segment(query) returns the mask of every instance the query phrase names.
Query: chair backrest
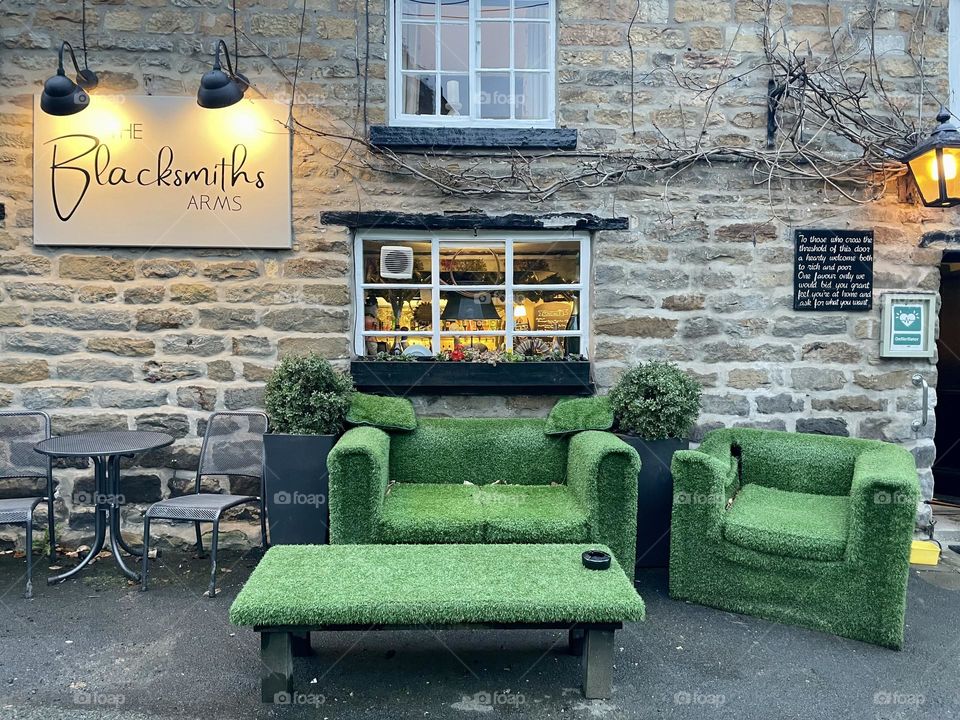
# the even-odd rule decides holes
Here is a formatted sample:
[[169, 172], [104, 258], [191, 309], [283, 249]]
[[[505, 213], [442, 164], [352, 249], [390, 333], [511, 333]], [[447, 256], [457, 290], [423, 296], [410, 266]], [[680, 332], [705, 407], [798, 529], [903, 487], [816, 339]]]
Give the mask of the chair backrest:
[[209, 417], [201, 450], [196, 480], [196, 491], [200, 492], [200, 484], [203, 476], [215, 475], [248, 477], [262, 479], [263, 473], [263, 435], [268, 431], [268, 418], [263, 412], [215, 412]]
[[563, 484], [566, 480], [568, 437], [545, 436], [546, 421], [541, 419], [456, 419], [420, 418], [416, 431], [391, 433], [390, 452], [390, 479], [398, 482], [462, 484], [465, 480], [480, 486], [497, 482], [528, 485], [548, 485], [552, 482]]
[[863, 452], [878, 447], [880, 443], [870, 440], [789, 432], [738, 428], [714, 431], [708, 434], [700, 448], [709, 452], [723, 445], [734, 448], [739, 454], [741, 484], [754, 483], [783, 490], [824, 495], [847, 495], [850, 491], [856, 459]]
[[46, 413], [34, 411], [0, 411], [0, 479], [21, 478], [42, 478], [49, 483], [51, 476], [51, 467], [50, 458], [33, 450], [37, 443], [50, 437], [50, 421]]

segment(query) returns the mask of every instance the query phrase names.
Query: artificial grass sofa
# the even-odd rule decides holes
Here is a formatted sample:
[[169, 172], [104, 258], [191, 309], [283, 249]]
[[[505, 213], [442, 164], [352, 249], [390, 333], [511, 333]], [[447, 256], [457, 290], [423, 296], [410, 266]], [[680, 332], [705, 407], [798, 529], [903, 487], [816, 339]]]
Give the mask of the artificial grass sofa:
[[869, 440], [747, 429], [724, 429], [708, 433], [698, 450], [676, 452], [672, 465], [674, 484], [670, 564], [670, 594], [674, 598], [816, 629], [897, 649], [902, 646], [910, 546], [919, 492], [914, 457], [900, 446]]
[[355, 427], [344, 434], [328, 456], [330, 535], [333, 544], [530, 543], [571, 543], [600, 542], [610, 547], [619, 563], [632, 578], [635, 554], [638, 456], [635, 451], [610, 432], [586, 431], [567, 436], [546, 436], [544, 419], [420, 419], [415, 431], [389, 434], [374, 427]]

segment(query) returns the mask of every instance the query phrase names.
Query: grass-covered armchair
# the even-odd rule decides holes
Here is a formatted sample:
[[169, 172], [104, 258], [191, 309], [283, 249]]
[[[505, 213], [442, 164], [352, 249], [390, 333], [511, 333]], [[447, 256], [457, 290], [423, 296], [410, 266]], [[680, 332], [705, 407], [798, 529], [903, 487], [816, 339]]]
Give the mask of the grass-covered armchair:
[[357, 427], [345, 433], [328, 456], [330, 529], [331, 543], [355, 544], [362, 543], [602, 543], [610, 547], [622, 567], [632, 576], [635, 555], [638, 455], [633, 449], [609, 432], [587, 431], [568, 436], [547, 436], [543, 419], [421, 419], [414, 432], [390, 434], [374, 427]]
[[674, 493], [670, 566], [670, 593], [673, 598], [808, 627], [893, 648], [902, 647], [910, 546], [919, 492], [914, 457], [902, 447], [874, 441], [750, 429], [723, 429], [708, 434], [698, 450], [677, 452], [673, 460]]

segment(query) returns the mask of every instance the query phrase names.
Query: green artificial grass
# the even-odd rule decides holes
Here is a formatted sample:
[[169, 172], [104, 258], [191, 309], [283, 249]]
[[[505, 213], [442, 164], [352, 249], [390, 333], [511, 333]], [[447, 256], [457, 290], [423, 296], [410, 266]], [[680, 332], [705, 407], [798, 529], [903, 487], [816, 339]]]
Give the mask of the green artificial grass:
[[644, 620], [644, 604], [615, 560], [607, 571], [592, 571], [581, 566], [581, 553], [590, 548], [605, 549], [603, 545], [508, 545], [406, 545], [280, 546], [269, 549], [229, 609], [231, 622], [236, 625], [265, 626], [318, 626], [334, 624], [384, 624], [407, 625], [474, 623], [596, 623]]
[[738, 545], [769, 554], [813, 560], [842, 560], [847, 545], [849, 497], [817, 495], [780, 490], [751, 483], [742, 488], [726, 515], [723, 524], [723, 538]]
[[565, 435], [587, 430], [609, 430], [614, 424], [614, 415], [609, 396], [594, 396], [596, 397], [562, 399], [555, 404], [548, 417], [545, 432], [549, 435]]
[[423, 418], [416, 432], [394, 436], [391, 443], [390, 464], [391, 480], [400, 482], [437, 483], [460, 483], [468, 481], [480, 486], [496, 482], [514, 484], [548, 484], [563, 481], [566, 475], [567, 443], [564, 438], [545, 436], [544, 421], [539, 419], [431, 419]]
[[417, 429], [417, 420], [412, 402], [405, 398], [380, 396], [357, 392], [353, 392], [351, 399], [351, 403], [345, 419], [348, 424], [359, 426], [371, 426], [386, 430], [394, 430], [411, 431]]
[[414, 433], [390, 435], [373, 428], [354, 428], [343, 435], [328, 457], [331, 543], [338, 544], [399, 543], [539, 543], [592, 541], [608, 544], [629, 575], [633, 576], [636, 536], [637, 474], [640, 461], [635, 451], [610, 432], [586, 431], [571, 437], [546, 437], [544, 420], [422, 419]]
[[431, 484], [399, 483], [391, 486], [389, 494], [385, 498], [378, 540], [385, 543], [440, 543], [583, 542], [590, 540], [589, 517], [567, 486], [530, 486], [514, 485], [462, 486]]
[[[913, 455], [901, 447], [875, 441], [747, 429], [726, 429], [709, 433], [698, 450], [675, 453], [672, 466], [675, 491], [671, 533], [670, 596], [732, 611], [804, 626], [893, 648], [902, 647], [910, 546], [919, 492]], [[728, 497], [735, 498], [727, 510]]]

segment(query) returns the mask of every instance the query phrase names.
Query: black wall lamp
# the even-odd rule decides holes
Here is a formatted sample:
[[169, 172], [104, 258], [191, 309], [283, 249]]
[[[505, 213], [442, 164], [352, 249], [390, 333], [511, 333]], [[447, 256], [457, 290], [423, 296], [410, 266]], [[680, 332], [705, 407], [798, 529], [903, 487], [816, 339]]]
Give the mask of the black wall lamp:
[[[96, 74], [85, 65], [83, 69], [79, 67], [73, 47], [65, 40], [59, 48], [57, 73], [45, 82], [40, 104], [43, 111], [51, 115], [64, 116], [77, 113], [85, 109], [89, 103], [89, 97], [88, 92], [97, 86], [98, 80]], [[75, 82], [66, 76], [64, 68], [63, 58], [65, 49], [69, 50], [70, 57], [77, 73]]]
[[928, 138], [920, 143], [912, 150], [899, 159], [907, 165], [925, 206], [947, 208], [960, 204], [960, 133], [950, 121], [952, 114], [942, 106], [937, 116], [938, 125]]
[[[240, 101], [249, 85], [249, 81], [244, 75], [234, 71], [227, 46], [222, 39], [218, 40], [214, 56], [214, 64], [212, 69], [203, 75], [197, 95], [197, 102], [202, 107], [212, 109], [224, 108], [232, 105]], [[221, 49], [226, 60], [227, 72], [223, 71], [221, 67]]]

